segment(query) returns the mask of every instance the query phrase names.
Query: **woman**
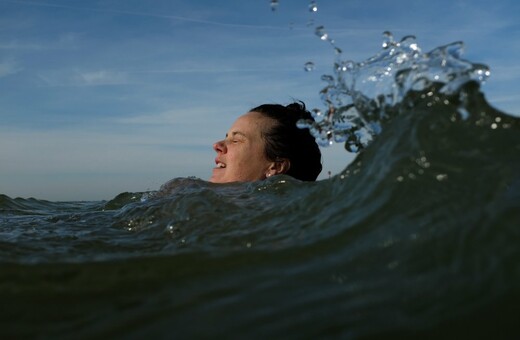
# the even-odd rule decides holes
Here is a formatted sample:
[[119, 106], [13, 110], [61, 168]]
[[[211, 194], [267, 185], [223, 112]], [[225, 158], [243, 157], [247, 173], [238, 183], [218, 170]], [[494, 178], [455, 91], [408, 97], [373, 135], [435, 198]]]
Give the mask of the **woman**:
[[274, 104], [265, 104], [252, 109], [247, 113], [239, 117], [230, 128], [224, 140], [216, 142], [213, 147], [217, 154], [215, 161], [216, 165], [209, 181], [215, 183], [240, 182], [261, 180], [279, 174], [285, 174], [304, 181], [315, 181], [322, 169], [321, 158], [321, 153], [317, 144], [307, 129], [297, 129], [296, 122], [300, 119], [313, 119], [303, 103], [293, 103], [286, 106]]

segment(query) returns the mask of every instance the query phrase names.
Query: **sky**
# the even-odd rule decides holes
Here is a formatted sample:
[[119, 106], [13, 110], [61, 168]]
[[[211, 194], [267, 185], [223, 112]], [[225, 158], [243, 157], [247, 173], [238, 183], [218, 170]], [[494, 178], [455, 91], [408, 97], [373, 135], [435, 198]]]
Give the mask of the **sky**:
[[[30, 1], [0, 0], [0, 193], [12, 197], [36, 198], [57, 201], [108, 200], [120, 193], [156, 190], [171, 178], [193, 176], [207, 180], [214, 165], [213, 143], [222, 138], [235, 119], [253, 107], [266, 103], [288, 104], [295, 100], [303, 100], [310, 109], [323, 107], [318, 94], [324, 84], [319, 77], [332, 71], [334, 52], [330, 45], [314, 34], [315, 27], [322, 25], [347, 59], [362, 61], [380, 51], [383, 31], [391, 31], [396, 38], [414, 34], [423, 52], [456, 41], [465, 42], [464, 58], [490, 66], [491, 76], [482, 88], [489, 102], [498, 109], [518, 116], [520, 112], [520, 4], [512, 0], [398, 0], [316, 0], [317, 12], [309, 11], [310, 0], [280, 0], [274, 12], [268, 0], [183, 0], [34, 0]], [[322, 149], [324, 161], [323, 179], [342, 170], [354, 158], [340, 145]], [[315, 69], [307, 73], [303, 65], [314, 62]]]

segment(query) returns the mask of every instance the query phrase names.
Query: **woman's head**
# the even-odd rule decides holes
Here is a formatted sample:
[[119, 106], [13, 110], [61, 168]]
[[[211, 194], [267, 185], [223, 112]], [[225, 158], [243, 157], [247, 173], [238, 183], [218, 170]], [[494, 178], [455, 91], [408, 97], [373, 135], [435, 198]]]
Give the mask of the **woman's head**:
[[285, 174], [304, 181], [314, 181], [322, 170], [321, 159], [321, 154], [318, 146], [308, 130], [297, 128], [296, 123], [299, 119], [313, 119], [302, 103], [294, 103], [286, 106], [274, 104], [265, 104], [252, 109], [247, 113], [237, 119], [228, 132], [225, 139], [214, 144], [214, 149], [217, 153], [216, 164], [210, 181], [217, 183], [258, 180], [278, 174]]

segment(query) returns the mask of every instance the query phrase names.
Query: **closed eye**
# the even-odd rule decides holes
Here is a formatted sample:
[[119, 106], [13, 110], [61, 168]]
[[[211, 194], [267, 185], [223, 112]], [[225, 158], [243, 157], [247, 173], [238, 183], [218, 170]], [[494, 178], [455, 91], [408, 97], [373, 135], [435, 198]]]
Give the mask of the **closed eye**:
[[226, 134], [226, 139], [228, 142], [229, 143], [236, 144], [244, 142], [247, 138], [246, 137], [243, 133], [236, 131], [235, 131], [231, 133], [231, 137], [229, 134]]

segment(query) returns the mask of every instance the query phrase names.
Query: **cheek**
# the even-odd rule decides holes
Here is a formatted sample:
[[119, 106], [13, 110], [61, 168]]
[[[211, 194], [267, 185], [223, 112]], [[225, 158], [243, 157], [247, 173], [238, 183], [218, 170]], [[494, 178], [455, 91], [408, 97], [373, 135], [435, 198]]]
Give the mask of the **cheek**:
[[242, 172], [253, 165], [254, 161], [252, 158], [244, 154], [236, 154], [231, 163], [233, 167], [233, 170], [237, 172]]
[[251, 152], [243, 161], [243, 167], [247, 169], [251, 172], [264, 172], [268, 162], [263, 153], [263, 150], [254, 150], [254, 152]]
[[235, 174], [239, 174], [248, 178], [253, 177], [255, 178], [259, 176], [265, 171], [266, 163], [265, 157], [262, 153], [263, 150], [259, 150], [259, 148], [244, 148], [236, 151], [233, 156], [232, 163], [233, 168], [232, 169]]

